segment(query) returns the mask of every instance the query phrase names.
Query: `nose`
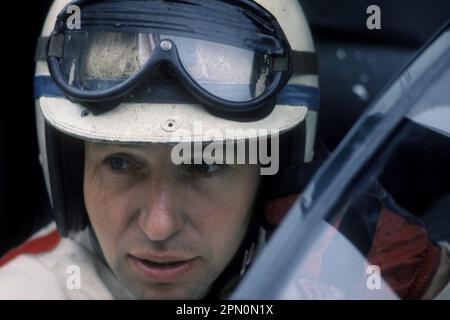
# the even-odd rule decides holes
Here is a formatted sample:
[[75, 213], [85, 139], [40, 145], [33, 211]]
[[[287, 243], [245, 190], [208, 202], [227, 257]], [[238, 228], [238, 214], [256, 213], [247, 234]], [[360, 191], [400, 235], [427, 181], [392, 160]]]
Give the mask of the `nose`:
[[155, 241], [162, 241], [167, 240], [178, 233], [184, 227], [184, 216], [176, 207], [177, 200], [175, 199], [176, 195], [174, 188], [167, 184], [164, 184], [160, 182], [153, 182], [147, 191], [147, 196], [145, 200], [145, 205], [142, 206], [138, 221], [139, 226], [145, 233], [150, 240]]

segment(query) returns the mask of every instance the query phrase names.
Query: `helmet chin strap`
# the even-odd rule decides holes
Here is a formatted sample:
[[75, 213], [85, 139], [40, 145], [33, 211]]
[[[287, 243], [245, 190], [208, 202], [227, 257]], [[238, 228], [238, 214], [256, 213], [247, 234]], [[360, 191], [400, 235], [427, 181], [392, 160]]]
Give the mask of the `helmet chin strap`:
[[241, 279], [250, 267], [257, 253], [265, 243], [266, 237], [266, 232], [262, 226], [263, 222], [263, 218], [261, 214], [263, 207], [262, 201], [263, 195], [260, 189], [254, 203], [253, 214], [248, 225], [247, 231], [239, 247], [231, 261], [222, 273], [218, 277], [211, 286], [209, 291], [204, 298], [205, 300], [214, 299], [225, 299], [231, 295]]

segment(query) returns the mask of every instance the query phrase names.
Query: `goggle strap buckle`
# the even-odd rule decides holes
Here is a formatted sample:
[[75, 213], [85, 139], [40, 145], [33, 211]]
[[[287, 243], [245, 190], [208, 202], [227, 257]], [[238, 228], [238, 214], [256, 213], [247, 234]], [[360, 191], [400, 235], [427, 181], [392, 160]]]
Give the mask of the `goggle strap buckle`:
[[281, 56], [283, 57], [275, 56], [273, 62], [273, 71], [275, 72], [279, 72], [279, 71], [283, 72], [287, 72], [289, 69], [289, 60], [287, 56]]
[[35, 61], [39, 61], [44, 60], [45, 62], [47, 55], [47, 48], [50, 37], [38, 37], [35, 54]]
[[319, 75], [319, 63], [317, 54], [313, 52], [299, 51], [292, 51], [293, 67], [292, 75]]
[[47, 57], [51, 57], [62, 58], [64, 55], [65, 35], [61, 34], [55, 34], [51, 36], [49, 40], [50, 42], [48, 46], [48, 48]]

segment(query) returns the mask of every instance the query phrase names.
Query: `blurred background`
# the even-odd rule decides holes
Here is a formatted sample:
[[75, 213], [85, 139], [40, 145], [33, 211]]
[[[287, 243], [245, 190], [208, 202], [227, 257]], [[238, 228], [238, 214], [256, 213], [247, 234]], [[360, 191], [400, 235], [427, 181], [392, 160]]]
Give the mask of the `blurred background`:
[[[330, 151], [334, 149], [364, 110], [389, 81], [412, 57], [415, 53], [450, 17], [450, 0], [300, 0], [312, 30], [320, 60], [321, 105], [318, 134]], [[39, 0], [27, 2], [11, 2], [2, 11], [1, 28], [4, 39], [1, 50], [0, 103], [0, 256], [9, 249], [19, 244], [52, 218], [38, 159], [38, 152], [34, 118], [33, 79], [35, 45], [48, 9], [52, 1]], [[370, 30], [366, 29], [367, 7], [374, 4], [381, 7], [381, 30]]]

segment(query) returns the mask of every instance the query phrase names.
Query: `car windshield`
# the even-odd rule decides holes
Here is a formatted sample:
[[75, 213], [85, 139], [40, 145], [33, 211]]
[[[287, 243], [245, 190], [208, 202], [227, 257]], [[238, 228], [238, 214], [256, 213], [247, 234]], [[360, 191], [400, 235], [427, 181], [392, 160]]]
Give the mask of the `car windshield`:
[[[426, 53], [434, 62], [434, 72], [429, 72], [422, 59], [418, 59], [391, 87], [397, 90], [398, 97], [389, 89], [378, 101], [378, 107], [368, 111], [368, 115], [374, 117], [380, 114], [396, 114], [394, 110], [406, 109], [391, 129], [385, 124], [393, 120], [385, 116], [376, 130], [367, 126], [360, 126], [354, 136], [362, 133], [363, 138], [350, 140], [340, 150], [351, 149], [350, 154], [361, 158], [361, 168], [347, 181], [327, 194], [339, 194], [337, 200], [325, 211], [320, 212], [321, 203], [314, 203], [314, 209], [308, 210], [309, 202], [329, 201], [317, 195], [326, 193], [316, 190], [327, 184], [335, 186], [341, 180], [326, 171], [342, 171], [345, 160], [340, 159], [338, 154], [310, 185], [307, 192], [288, 218], [283, 230], [279, 230], [271, 247], [272, 251], [267, 253], [253, 271], [254, 280], [262, 273], [271, 270], [280, 275], [278, 283], [270, 280], [251, 286], [251, 278], [235, 296], [239, 298], [257, 296], [261, 298], [290, 299], [410, 299], [450, 298], [450, 261], [449, 257], [450, 229], [450, 89], [450, 32], [445, 32]], [[364, 155], [376, 141], [368, 139], [369, 134], [383, 138], [370, 158]], [[262, 265], [274, 262], [269, 269]], [[380, 132], [380, 128], [385, 128], [387, 132]]]

